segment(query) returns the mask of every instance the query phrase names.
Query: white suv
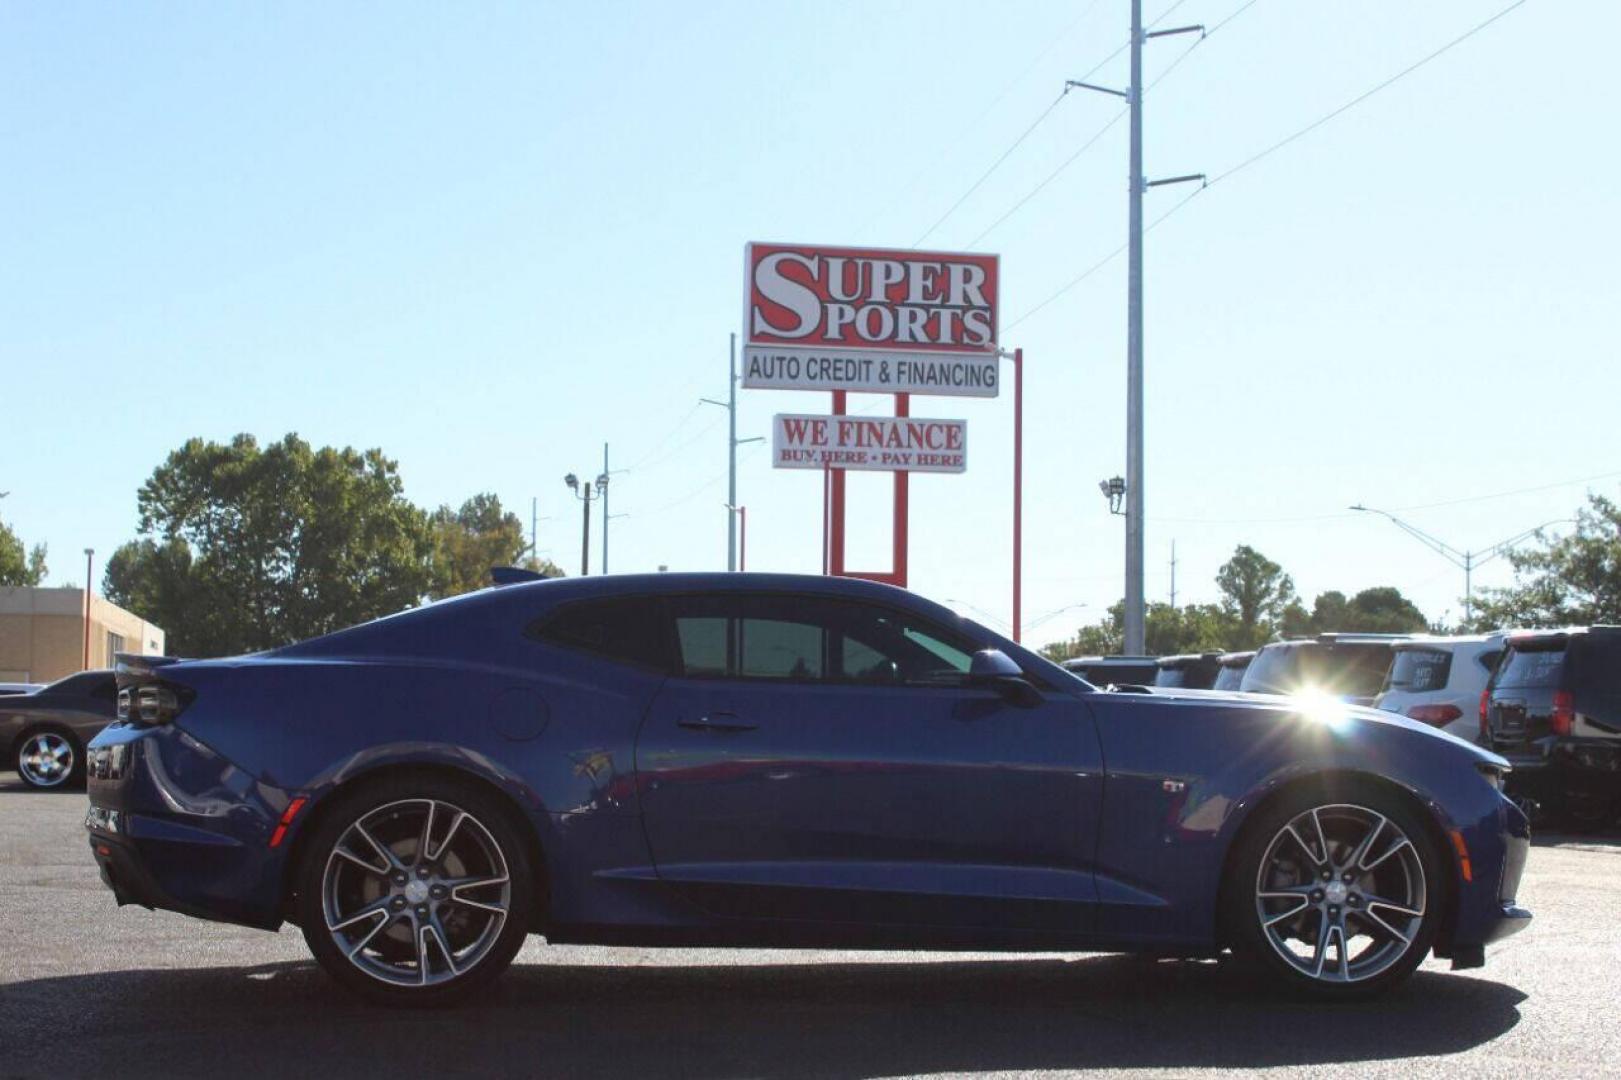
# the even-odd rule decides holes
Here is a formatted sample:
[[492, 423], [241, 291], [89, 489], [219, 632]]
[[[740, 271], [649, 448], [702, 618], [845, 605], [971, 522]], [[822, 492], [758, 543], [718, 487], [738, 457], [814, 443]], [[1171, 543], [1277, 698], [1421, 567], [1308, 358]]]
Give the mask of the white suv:
[[1421, 637], [1395, 644], [1394, 658], [1383, 689], [1373, 704], [1379, 708], [1403, 714], [1473, 743], [1478, 736], [1480, 699], [1503, 651], [1509, 631], [1497, 631], [1489, 634], [1446, 637]]

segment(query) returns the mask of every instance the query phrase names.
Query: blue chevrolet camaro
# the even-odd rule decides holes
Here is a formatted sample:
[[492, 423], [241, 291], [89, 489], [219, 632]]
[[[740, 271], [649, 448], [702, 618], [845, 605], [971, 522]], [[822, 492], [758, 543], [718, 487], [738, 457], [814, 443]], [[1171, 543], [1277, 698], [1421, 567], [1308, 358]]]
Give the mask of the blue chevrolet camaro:
[[1461, 968], [1484, 963], [1484, 947], [1530, 919], [1514, 900], [1529, 844], [1527, 819], [1501, 792], [1505, 760], [1395, 715], [1284, 699], [1102, 692], [1010, 641], [904, 590], [826, 576], [661, 574], [507, 584], [255, 656], [202, 661], [122, 658], [120, 716], [89, 748], [89, 845], [117, 900], [269, 929], [295, 922], [319, 961], [339, 982], [376, 999], [405, 1002], [449, 1000], [497, 977], [531, 932], [553, 943], [1140, 952], [1181, 956], [1232, 954], [1295, 986], [1342, 998], [1377, 992], [1406, 977], [1430, 950]]

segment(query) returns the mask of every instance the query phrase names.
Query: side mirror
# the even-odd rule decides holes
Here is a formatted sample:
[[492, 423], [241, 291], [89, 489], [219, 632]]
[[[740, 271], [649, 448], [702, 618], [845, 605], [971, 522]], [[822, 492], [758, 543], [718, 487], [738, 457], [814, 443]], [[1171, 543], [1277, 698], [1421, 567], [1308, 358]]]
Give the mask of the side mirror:
[[988, 687], [996, 690], [1007, 700], [1023, 707], [1032, 707], [1042, 701], [1039, 691], [1026, 679], [1021, 668], [1007, 655], [996, 649], [986, 649], [975, 653], [971, 659], [968, 680], [971, 685]]

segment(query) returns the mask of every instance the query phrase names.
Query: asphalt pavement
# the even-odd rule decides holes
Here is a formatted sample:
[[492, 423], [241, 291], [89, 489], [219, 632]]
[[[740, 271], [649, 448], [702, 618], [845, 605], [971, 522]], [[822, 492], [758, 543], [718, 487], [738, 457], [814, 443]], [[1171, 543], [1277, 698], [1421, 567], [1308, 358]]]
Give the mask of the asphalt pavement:
[[1279, 997], [1222, 964], [1072, 954], [1048, 956], [550, 947], [533, 938], [493, 992], [452, 1011], [394, 1011], [361, 1004], [316, 969], [295, 929], [271, 934], [116, 905], [99, 880], [82, 833], [83, 793], [30, 794], [0, 773], [0, 1077], [316, 1077], [327, 1076], [867, 1076], [1095, 1071], [1142, 1075], [1227, 1076], [1264, 1069], [1309, 1076], [1512, 1077], [1621, 1075], [1621, 839], [1539, 838], [1520, 898], [1537, 916], [1528, 931], [1489, 950], [1487, 968], [1457, 975], [1431, 960], [1402, 989], [1374, 1003], [1330, 1007]]

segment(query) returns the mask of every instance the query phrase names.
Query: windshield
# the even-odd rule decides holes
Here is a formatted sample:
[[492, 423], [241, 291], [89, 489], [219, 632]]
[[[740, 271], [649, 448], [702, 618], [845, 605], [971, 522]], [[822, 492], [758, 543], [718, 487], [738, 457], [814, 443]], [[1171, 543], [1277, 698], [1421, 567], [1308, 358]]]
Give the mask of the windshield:
[[1279, 646], [1271, 646], [1261, 649], [1251, 661], [1241, 678], [1240, 687], [1244, 692], [1277, 693], [1288, 693], [1295, 681], [1296, 657], [1300, 651], [1299, 647]]
[[1450, 651], [1435, 649], [1405, 649], [1396, 651], [1386, 689], [1417, 693], [1428, 692], [1443, 689], [1447, 684], [1452, 658]]
[[1244, 675], [1248, 665], [1229, 664], [1221, 667], [1212, 686], [1214, 690], [1237, 691], [1241, 689]]

